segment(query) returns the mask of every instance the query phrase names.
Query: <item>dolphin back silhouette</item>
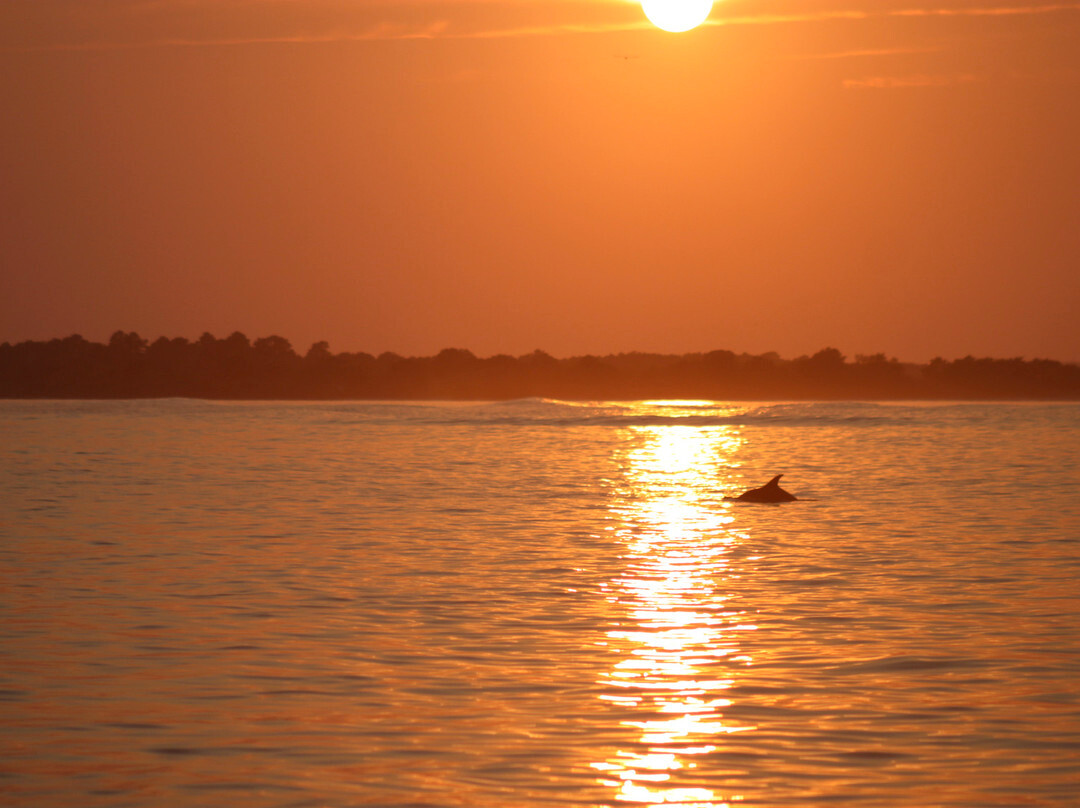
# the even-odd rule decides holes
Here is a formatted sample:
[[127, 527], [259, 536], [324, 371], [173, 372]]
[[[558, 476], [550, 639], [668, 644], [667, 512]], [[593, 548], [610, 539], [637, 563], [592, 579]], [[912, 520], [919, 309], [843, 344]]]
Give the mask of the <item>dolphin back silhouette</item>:
[[733, 499], [737, 501], [761, 503], [776, 503], [794, 501], [798, 498], [778, 486], [783, 474], [775, 476], [766, 484], [758, 488], [751, 489], [736, 497], [726, 497], [726, 499]]

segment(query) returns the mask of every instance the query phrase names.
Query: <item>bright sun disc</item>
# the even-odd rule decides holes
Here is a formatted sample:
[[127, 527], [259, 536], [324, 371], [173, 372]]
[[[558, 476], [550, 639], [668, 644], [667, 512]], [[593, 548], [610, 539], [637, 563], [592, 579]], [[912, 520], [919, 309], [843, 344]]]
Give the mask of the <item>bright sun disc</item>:
[[642, 0], [642, 8], [646, 16], [656, 27], [669, 32], [683, 32], [696, 27], [707, 19], [711, 11], [713, 0]]

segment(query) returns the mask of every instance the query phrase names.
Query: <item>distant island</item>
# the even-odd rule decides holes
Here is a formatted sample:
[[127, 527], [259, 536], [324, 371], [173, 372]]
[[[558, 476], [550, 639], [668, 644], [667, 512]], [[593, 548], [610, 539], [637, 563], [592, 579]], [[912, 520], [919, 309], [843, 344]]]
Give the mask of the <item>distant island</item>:
[[162, 337], [150, 343], [133, 332], [116, 331], [107, 344], [91, 342], [77, 335], [51, 340], [0, 344], [0, 398], [138, 398], [183, 397], [214, 399], [389, 399], [498, 400], [537, 397], [583, 400], [696, 399], [723, 400], [812, 400], [835, 399], [886, 400], [1080, 400], [1080, 365], [1045, 359], [937, 358], [925, 364], [904, 363], [881, 354], [848, 358], [831, 346], [810, 355], [785, 360], [775, 353], [756, 355], [720, 350], [676, 356], [635, 352], [604, 356], [585, 355], [559, 359], [539, 350], [518, 357], [500, 354], [483, 359], [464, 349], [448, 348], [431, 357], [406, 357], [395, 354], [332, 353], [326, 342], [316, 342], [302, 356], [280, 335], [251, 340], [238, 332], [220, 340], [207, 332], [196, 340]]

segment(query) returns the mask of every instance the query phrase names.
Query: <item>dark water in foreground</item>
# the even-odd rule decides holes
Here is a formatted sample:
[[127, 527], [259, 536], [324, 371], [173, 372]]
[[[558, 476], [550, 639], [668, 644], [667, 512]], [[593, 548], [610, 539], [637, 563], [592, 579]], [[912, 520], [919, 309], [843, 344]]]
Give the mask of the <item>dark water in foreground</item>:
[[[178, 402], [0, 402], [0, 804], [18, 806], [794, 806], [1080, 805], [1080, 405], [666, 404], [574, 405], [537, 401], [485, 405]], [[724, 502], [723, 497], [782, 472], [786, 489], [811, 500], [776, 506]]]

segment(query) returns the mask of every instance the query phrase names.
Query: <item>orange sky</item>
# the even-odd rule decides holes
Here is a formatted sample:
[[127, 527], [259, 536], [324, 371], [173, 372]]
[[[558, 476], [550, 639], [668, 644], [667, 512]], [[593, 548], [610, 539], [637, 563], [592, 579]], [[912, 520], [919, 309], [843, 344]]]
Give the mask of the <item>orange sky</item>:
[[484, 355], [545, 350], [558, 356], [639, 350], [672, 353], [720, 348], [794, 356], [832, 345], [849, 354], [883, 352], [909, 360], [968, 355], [1080, 358], [1080, 2], [836, 0], [730, 0], [716, 3], [709, 25], [682, 35], [649, 27], [636, 3], [616, 0], [3, 0], [0, 20], [0, 342], [76, 334], [101, 341], [116, 329], [194, 338], [203, 332], [286, 336], [299, 351], [324, 338], [333, 349], [425, 355], [456, 346]]

